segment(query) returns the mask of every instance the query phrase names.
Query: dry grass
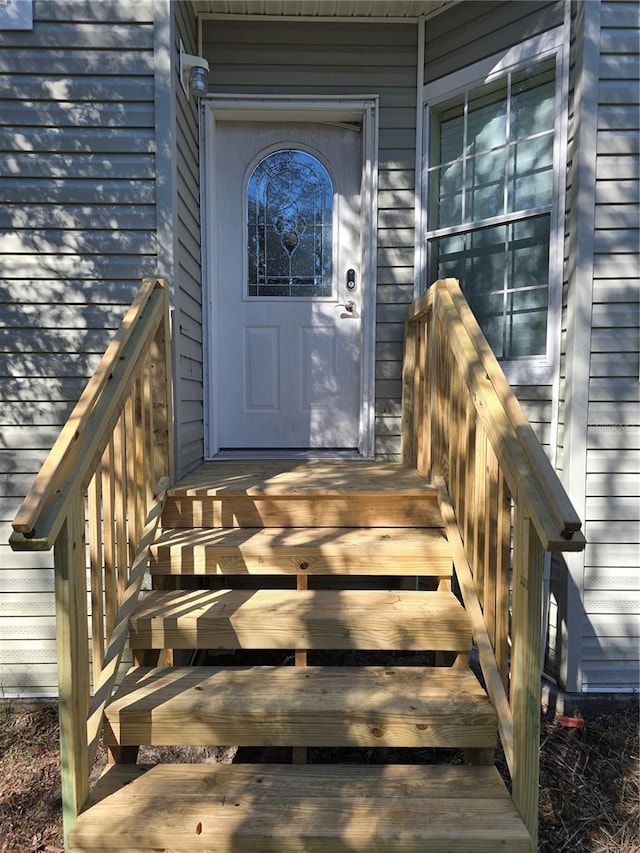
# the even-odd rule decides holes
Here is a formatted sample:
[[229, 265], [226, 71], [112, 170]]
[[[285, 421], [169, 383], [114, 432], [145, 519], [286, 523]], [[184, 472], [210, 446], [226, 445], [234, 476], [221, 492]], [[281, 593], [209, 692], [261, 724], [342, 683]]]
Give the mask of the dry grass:
[[[541, 758], [540, 853], [637, 853], [640, 849], [640, 801], [638, 745], [638, 715], [634, 709], [589, 718], [584, 729], [566, 729], [553, 722], [543, 722]], [[56, 712], [52, 705], [33, 711], [0, 711], [0, 850], [4, 853], [61, 853], [60, 788]], [[206, 755], [207, 760], [231, 761], [233, 750], [223, 750]], [[99, 762], [104, 763], [103, 750]]]
[[541, 748], [540, 849], [543, 853], [637, 853], [640, 849], [640, 784], [637, 710], [633, 709], [609, 715], [595, 715], [587, 719], [584, 729], [564, 728], [556, 723], [544, 723]]

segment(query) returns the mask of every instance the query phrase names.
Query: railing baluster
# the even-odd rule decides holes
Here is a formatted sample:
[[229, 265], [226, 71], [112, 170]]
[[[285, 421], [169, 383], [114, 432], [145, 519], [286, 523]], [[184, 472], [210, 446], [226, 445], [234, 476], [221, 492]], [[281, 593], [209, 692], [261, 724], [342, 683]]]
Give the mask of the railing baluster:
[[[134, 393], [137, 382], [134, 386], [125, 406], [124, 415], [126, 450], [125, 456], [127, 493], [126, 500], [126, 508], [128, 532], [128, 553], [120, 580], [123, 593], [128, 579], [128, 567], [134, 559], [138, 528], [137, 475], [137, 437]], [[118, 603], [122, 602], [121, 595]]]
[[497, 663], [500, 671], [505, 689], [509, 690], [509, 605], [511, 565], [511, 499], [506, 482], [500, 471], [496, 460], [497, 486], [496, 525], [496, 539], [495, 576], [496, 580], [495, 637], [495, 646]]
[[416, 393], [416, 419], [419, 430], [418, 434], [416, 468], [422, 473], [427, 473], [429, 466], [429, 433], [428, 426], [429, 412], [427, 386], [428, 386], [427, 363], [426, 355], [429, 343], [429, 330], [426, 323], [422, 322], [417, 325], [417, 339], [416, 354], [417, 358], [415, 375]]
[[103, 523], [104, 541], [104, 587], [105, 609], [105, 637], [111, 637], [117, 610], [117, 576], [116, 555], [117, 551], [116, 530], [115, 470], [114, 457], [114, 439], [111, 435], [103, 456], [101, 469], [103, 482], [102, 490], [104, 519]]
[[102, 470], [99, 466], [90, 483], [88, 491], [88, 528], [90, 565], [92, 658], [93, 685], [96, 683], [103, 664], [105, 647], [104, 618], [104, 603], [103, 592], [104, 588], [103, 571], [104, 559], [103, 538]]
[[476, 442], [475, 438], [476, 424], [475, 410], [470, 399], [466, 396], [463, 400], [464, 416], [464, 426], [463, 430], [464, 440], [461, 449], [461, 474], [462, 480], [460, 485], [462, 497], [461, 515], [463, 527], [463, 535], [469, 557], [473, 561], [474, 557], [473, 542], [473, 528], [475, 512], [475, 458]]
[[121, 603], [127, 581], [128, 549], [128, 536], [127, 513], [128, 497], [126, 456], [127, 448], [125, 420], [122, 415], [113, 436], [114, 442], [114, 478], [116, 514], [116, 546], [117, 562], [116, 581], [117, 595], [115, 603], [117, 608]]
[[490, 483], [488, 472], [488, 451], [486, 433], [476, 423], [476, 429], [474, 477], [474, 508], [473, 557], [474, 577], [481, 605], [485, 614], [485, 619], [492, 642], [494, 642], [494, 634], [491, 627], [491, 621], [485, 607], [485, 577], [490, 574], [491, 560], [491, 541], [490, 530], [491, 508]]
[[143, 510], [150, 505], [153, 498], [154, 458], [154, 423], [153, 400], [151, 387], [152, 379], [152, 372], [151, 357], [148, 356], [145, 363], [145, 368], [142, 374], [141, 383], [141, 397], [143, 421], [141, 438], [143, 450], [144, 472], [142, 486], [142, 502]]
[[[147, 473], [146, 460], [146, 442], [144, 433], [147, 420], [144, 402], [144, 371], [146, 367], [146, 359], [134, 386], [133, 403], [136, 448], [135, 459], [135, 476], [134, 480], [135, 488], [135, 517], [136, 521], [134, 543], [136, 549], [144, 525], [145, 509], [145, 499], [147, 487], [145, 477]], [[129, 567], [133, 564], [135, 553], [130, 558]]]
[[416, 442], [420, 433], [416, 420], [418, 412], [416, 401], [416, 373], [417, 369], [416, 346], [418, 323], [411, 323], [408, 319], [405, 323], [405, 346], [402, 381], [403, 385], [403, 406], [402, 445], [403, 461], [406, 466], [417, 467], [417, 455]]

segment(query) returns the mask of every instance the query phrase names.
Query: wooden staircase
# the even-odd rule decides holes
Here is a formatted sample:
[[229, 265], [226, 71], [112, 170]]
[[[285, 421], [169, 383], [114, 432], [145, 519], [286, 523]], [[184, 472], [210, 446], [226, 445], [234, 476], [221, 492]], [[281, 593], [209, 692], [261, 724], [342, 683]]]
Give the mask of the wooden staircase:
[[[447, 851], [531, 851], [531, 839], [493, 763], [497, 726], [496, 711], [467, 663], [472, 641], [469, 617], [452, 590], [452, 557], [435, 491], [415, 470], [382, 463], [218, 462], [205, 465], [169, 492], [149, 566], [161, 589], [145, 594], [129, 621], [130, 642], [137, 664], [126, 676], [106, 710], [104, 740], [120, 762], [108, 768], [70, 832], [68, 853], [153, 851], [237, 853]], [[290, 747], [291, 763], [169, 764], [149, 767], [124, 763], [140, 745]], [[172, 655], [177, 662], [185, 650], [208, 651], [206, 666], [158, 666]], [[439, 748], [460, 749], [458, 763], [423, 764], [424, 756]], [[271, 650], [274, 663], [263, 664], [265, 650]]]

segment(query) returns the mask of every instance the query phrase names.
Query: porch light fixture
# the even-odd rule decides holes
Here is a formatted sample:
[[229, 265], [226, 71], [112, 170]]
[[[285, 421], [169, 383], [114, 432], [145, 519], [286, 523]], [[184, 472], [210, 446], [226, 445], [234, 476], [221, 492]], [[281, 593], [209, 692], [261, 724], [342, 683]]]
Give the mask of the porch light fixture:
[[187, 96], [190, 94], [197, 98], [201, 98], [208, 93], [207, 80], [207, 74], [209, 67], [208, 61], [199, 56], [188, 54], [185, 52], [182, 40], [180, 40], [180, 79], [183, 90]]

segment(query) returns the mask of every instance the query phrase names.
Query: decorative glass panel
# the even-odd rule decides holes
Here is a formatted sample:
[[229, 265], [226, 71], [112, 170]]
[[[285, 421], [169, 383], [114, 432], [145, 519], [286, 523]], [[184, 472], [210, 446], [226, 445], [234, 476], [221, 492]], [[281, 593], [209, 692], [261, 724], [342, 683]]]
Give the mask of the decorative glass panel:
[[333, 184], [327, 170], [318, 159], [301, 150], [281, 150], [268, 155], [257, 164], [249, 180], [247, 207], [248, 259], [248, 296], [253, 297], [331, 297], [333, 292], [332, 279]]

